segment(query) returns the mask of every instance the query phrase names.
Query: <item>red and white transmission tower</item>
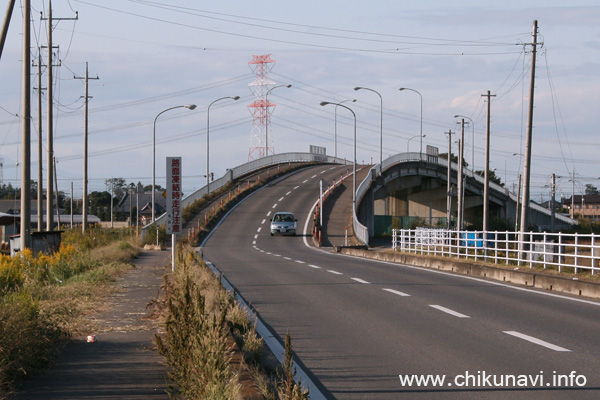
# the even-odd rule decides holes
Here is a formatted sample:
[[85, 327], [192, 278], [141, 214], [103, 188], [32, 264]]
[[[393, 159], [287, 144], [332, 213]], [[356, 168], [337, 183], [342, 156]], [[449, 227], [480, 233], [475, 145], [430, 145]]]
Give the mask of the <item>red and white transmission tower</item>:
[[251, 135], [251, 140], [248, 161], [263, 157], [268, 155], [270, 150], [274, 155], [272, 135], [268, 135], [270, 130], [270, 116], [276, 104], [268, 102], [267, 95], [268, 91], [275, 83], [267, 78], [268, 72], [272, 70], [275, 62], [268, 53], [267, 55], [253, 55], [253, 60], [248, 63], [250, 67], [256, 75], [256, 80], [248, 85], [255, 96], [254, 102], [248, 106], [253, 117], [253, 121]]

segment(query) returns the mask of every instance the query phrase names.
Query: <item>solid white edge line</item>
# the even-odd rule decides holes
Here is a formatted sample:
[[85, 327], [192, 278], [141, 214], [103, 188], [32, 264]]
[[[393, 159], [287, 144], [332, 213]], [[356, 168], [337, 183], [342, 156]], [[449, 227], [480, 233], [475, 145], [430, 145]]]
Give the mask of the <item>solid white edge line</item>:
[[370, 282], [363, 280], [359, 278], [352, 277], [351, 279], [362, 284], [370, 284]]
[[571, 350], [555, 345], [537, 338], [527, 335], [514, 331], [503, 331], [503, 333], [519, 338], [538, 345], [545, 347], [558, 352], [570, 352]]
[[405, 297], [409, 297], [412, 296], [408, 294], [403, 292], [392, 289], [386, 288], [385, 288], [381, 290], [385, 291], [401, 296]]
[[437, 309], [441, 311], [459, 318], [471, 318], [468, 316], [442, 306], [438, 305], [428, 305], [431, 307]]

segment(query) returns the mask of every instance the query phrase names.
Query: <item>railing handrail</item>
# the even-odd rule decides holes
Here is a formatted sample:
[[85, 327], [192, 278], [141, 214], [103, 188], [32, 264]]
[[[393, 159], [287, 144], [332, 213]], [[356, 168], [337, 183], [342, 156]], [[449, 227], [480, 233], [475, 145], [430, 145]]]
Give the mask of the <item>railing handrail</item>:
[[417, 229], [394, 229], [392, 233], [393, 249], [424, 255], [445, 256], [478, 260], [479, 259], [489, 262], [508, 264], [512, 262], [518, 265], [528, 265], [532, 269], [534, 264], [541, 266], [545, 269], [549, 267], [556, 267], [560, 273], [565, 267], [573, 268], [576, 274], [581, 269], [589, 270], [593, 274], [600, 269], [600, 235], [593, 234], [537, 232], [489, 231], [459, 231], [440, 229], [419, 228]]

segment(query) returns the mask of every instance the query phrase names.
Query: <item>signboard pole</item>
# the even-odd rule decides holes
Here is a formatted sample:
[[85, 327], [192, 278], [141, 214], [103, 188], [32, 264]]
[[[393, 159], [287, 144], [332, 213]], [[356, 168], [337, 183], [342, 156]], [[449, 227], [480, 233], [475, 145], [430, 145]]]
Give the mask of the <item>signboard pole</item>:
[[167, 168], [167, 187], [166, 210], [166, 233], [172, 235], [172, 270], [175, 271], [176, 247], [176, 235], [181, 232], [181, 224], [182, 226], [181, 214], [182, 180], [182, 161], [181, 157], [167, 157], [166, 170]]

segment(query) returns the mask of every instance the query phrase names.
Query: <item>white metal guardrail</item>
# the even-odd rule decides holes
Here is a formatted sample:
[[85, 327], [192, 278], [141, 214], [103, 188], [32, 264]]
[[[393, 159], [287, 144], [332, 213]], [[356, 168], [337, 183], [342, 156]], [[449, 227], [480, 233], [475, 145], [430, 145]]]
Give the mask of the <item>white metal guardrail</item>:
[[[329, 156], [310, 153], [296, 152], [298, 153], [283, 153], [260, 158], [241, 165], [227, 171], [224, 176], [211, 182], [209, 186], [210, 192], [206, 185], [186, 197], [182, 201], [182, 208], [189, 206], [195, 201], [201, 198], [205, 195], [221, 188], [229, 182], [242, 176], [269, 166], [288, 163], [310, 163], [314, 162], [336, 164], [344, 164], [349, 163], [344, 159]], [[156, 218], [156, 223], [160, 225], [165, 222], [166, 215], [164, 214]], [[149, 225], [142, 227], [143, 232], [148, 229]]]
[[556, 267], [560, 273], [565, 268], [572, 268], [575, 273], [586, 270], [593, 274], [600, 271], [600, 235], [588, 234], [543, 233], [532, 232], [464, 231], [453, 231], [442, 229], [431, 229], [422, 228], [413, 230], [393, 229], [393, 250], [404, 252], [423, 255], [452, 257], [492, 262], [496, 264], [504, 264], [529, 265], [530, 269], [535, 265], [545, 268]]

